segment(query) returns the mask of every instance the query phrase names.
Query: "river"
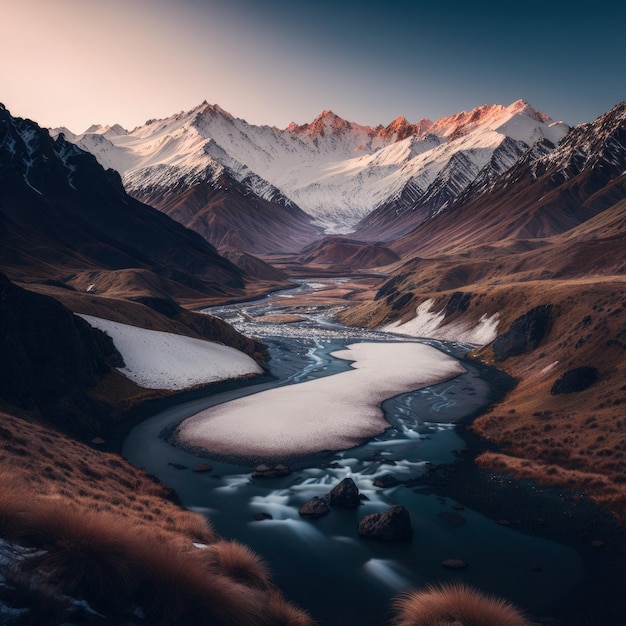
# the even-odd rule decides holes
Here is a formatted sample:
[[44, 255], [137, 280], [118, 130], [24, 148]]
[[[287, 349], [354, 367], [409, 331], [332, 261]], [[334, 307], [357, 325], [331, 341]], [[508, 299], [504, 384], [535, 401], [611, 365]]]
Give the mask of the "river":
[[[387, 400], [382, 406], [391, 428], [361, 446], [329, 455], [321, 465], [319, 456], [298, 461], [290, 475], [271, 479], [251, 479], [252, 467], [201, 457], [171, 445], [161, 434], [202, 409], [279, 385], [293, 384], [347, 370], [349, 363], [332, 357], [329, 353], [359, 341], [408, 341], [374, 331], [346, 328], [330, 321], [327, 309], [296, 307], [303, 321], [292, 323], [257, 323], [255, 315], [288, 311], [290, 297], [319, 286], [310, 281], [293, 291], [279, 293], [255, 302], [222, 307], [209, 311], [234, 324], [242, 332], [260, 338], [270, 347], [270, 368], [276, 380], [191, 401], [163, 411], [135, 427], [124, 444], [123, 453], [135, 466], [143, 467], [175, 490], [184, 506], [208, 515], [219, 534], [248, 544], [267, 561], [281, 590], [325, 626], [378, 625], [388, 621], [390, 599], [399, 592], [430, 583], [459, 579], [515, 602], [535, 616], [550, 616], [575, 593], [586, 576], [582, 554], [570, 545], [520, 531], [467, 506], [443, 492], [428, 487], [433, 466], [452, 464], [464, 456], [465, 443], [455, 424], [480, 411], [499, 393], [493, 371], [463, 358], [469, 346], [425, 339], [430, 345], [462, 360], [467, 373], [447, 382]], [[381, 544], [361, 540], [355, 531], [359, 519], [372, 512], [381, 512], [393, 504], [402, 504], [410, 511], [414, 534], [411, 543]], [[297, 508], [314, 496], [322, 496], [349, 475], [367, 498], [358, 510], [336, 510], [317, 520], [300, 519]], [[385, 489], [374, 487], [374, 480], [385, 473], [411, 483]], [[446, 559], [463, 559], [468, 568], [455, 571], [441, 566]], [[194, 473], [193, 466], [208, 462], [214, 469], [209, 473]], [[270, 514], [272, 519], [255, 520], [257, 513]]]

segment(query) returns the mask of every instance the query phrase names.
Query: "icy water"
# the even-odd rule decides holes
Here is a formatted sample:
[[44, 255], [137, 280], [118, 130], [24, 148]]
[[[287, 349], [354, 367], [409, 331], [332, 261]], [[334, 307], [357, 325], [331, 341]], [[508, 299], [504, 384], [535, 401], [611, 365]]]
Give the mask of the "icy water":
[[[170, 445], [161, 433], [207, 407], [278, 385], [296, 383], [347, 370], [349, 364], [328, 354], [353, 342], [407, 340], [369, 331], [345, 328], [328, 321], [327, 311], [299, 309], [306, 321], [291, 324], [266, 324], [253, 322], [256, 315], [284, 310], [292, 293], [286, 292], [256, 302], [210, 310], [246, 333], [263, 339], [271, 350], [270, 369], [278, 380], [197, 400], [171, 408], [136, 426], [125, 443], [123, 453], [132, 463], [145, 468], [175, 490], [185, 506], [209, 516], [220, 535], [249, 544], [268, 561], [276, 582], [290, 599], [311, 612], [322, 625], [333, 626], [384, 624], [389, 618], [389, 602], [398, 592], [430, 583], [459, 579], [518, 603], [535, 615], [545, 615], [573, 593], [583, 576], [583, 563], [577, 551], [559, 543], [524, 534], [490, 519], [452, 500], [415, 484], [384, 489], [373, 486], [376, 478], [388, 473], [402, 481], [417, 479], [433, 470], [426, 464], [453, 464], [465, 446], [454, 424], [486, 406], [493, 397], [492, 381], [482, 367], [463, 361], [468, 372], [448, 382], [387, 400], [382, 407], [392, 428], [359, 447], [329, 455], [323, 468], [318, 457], [298, 462], [290, 476], [272, 479], [251, 479], [252, 467], [200, 457]], [[368, 513], [381, 512], [395, 504], [403, 504], [410, 512], [415, 535], [409, 544], [377, 544], [360, 539], [355, 531], [359, 520]], [[333, 509], [329, 516], [316, 520], [301, 519], [297, 508], [314, 496], [325, 496], [341, 479], [350, 476], [367, 498], [357, 510]], [[429, 344], [460, 359], [467, 350], [466, 345], [427, 340]], [[463, 571], [446, 570], [441, 563], [446, 559], [463, 559], [469, 566]], [[199, 474], [191, 471], [196, 464], [208, 462], [214, 467], [211, 473]], [[254, 520], [257, 513], [268, 513], [273, 519]], [[315, 283], [307, 283], [299, 289], [316, 289]]]

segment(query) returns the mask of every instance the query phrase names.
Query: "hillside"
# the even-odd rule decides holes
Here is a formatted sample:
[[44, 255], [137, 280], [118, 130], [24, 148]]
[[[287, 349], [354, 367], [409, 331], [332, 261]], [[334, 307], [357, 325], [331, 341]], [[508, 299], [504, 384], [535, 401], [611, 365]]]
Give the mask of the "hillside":
[[419, 226], [393, 243], [392, 248], [410, 259], [393, 272], [372, 301], [345, 311], [340, 318], [347, 323], [386, 327], [389, 331], [453, 339], [467, 336], [470, 342], [483, 345], [471, 354], [505, 370], [518, 381], [516, 388], [474, 422], [472, 429], [497, 445], [499, 452], [483, 454], [478, 463], [493, 469], [504, 469], [550, 484], [577, 489], [612, 512], [622, 523], [626, 522], [626, 488], [625, 433], [621, 409], [626, 358], [626, 249], [624, 172], [626, 168], [625, 105], [621, 104], [594, 122], [573, 129], [554, 152], [518, 164], [494, 184]]

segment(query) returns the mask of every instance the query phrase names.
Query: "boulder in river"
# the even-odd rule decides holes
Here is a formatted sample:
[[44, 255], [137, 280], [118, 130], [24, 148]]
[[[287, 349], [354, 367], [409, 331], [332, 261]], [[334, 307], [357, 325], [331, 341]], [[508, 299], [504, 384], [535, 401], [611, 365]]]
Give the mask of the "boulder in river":
[[384, 488], [390, 488], [399, 485], [401, 481], [400, 481], [394, 476], [390, 474], [385, 474], [375, 479], [373, 483], [375, 487]]
[[305, 517], [314, 518], [312, 519], [318, 518], [330, 513], [330, 509], [325, 499], [322, 499], [316, 496], [305, 503], [299, 510], [300, 516]]
[[264, 512], [259, 512], [254, 515], [254, 519], [257, 521], [270, 520], [274, 518], [271, 514]]
[[269, 466], [265, 464], [259, 464], [252, 473], [252, 478], [273, 478], [282, 476], [286, 476], [291, 474], [291, 470], [286, 466], [282, 464], [278, 464], [274, 466]]
[[329, 495], [329, 502], [331, 506], [347, 507], [350, 508], [359, 506], [361, 502], [359, 490], [352, 478], [347, 477], [332, 489]]
[[381, 513], [376, 513], [365, 516], [360, 522], [358, 526], [358, 534], [364, 538], [387, 542], [398, 541], [410, 541], [413, 535], [413, 531], [408, 510], [403, 505], [396, 505]]

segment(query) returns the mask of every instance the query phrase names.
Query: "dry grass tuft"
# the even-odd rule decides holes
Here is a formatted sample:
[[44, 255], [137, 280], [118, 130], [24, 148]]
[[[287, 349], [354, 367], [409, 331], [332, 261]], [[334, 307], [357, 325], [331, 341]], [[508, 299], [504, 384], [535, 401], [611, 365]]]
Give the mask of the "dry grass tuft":
[[208, 544], [214, 543], [218, 538], [208, 518], [201, 514], [190, 511], [184, 511], [179, 513], [176, 519], [175, 527], [178, 532], [188, 537], [194, 542]]
[[30, 510], [25, 519], [22, 535], [26, 543], [42, 548], [42, 553], [27, 562], [29, 567], [45, 573], [48, 579], [56, 583], [63, 592], [73, 596], [87, 599], [95, 605], [109, 610], [128, 606], [135, 593], [142, 565], [136, 552], [136, 547], [140, 537], [116, 516], [110, 513], [89, 511], [76, 511], [59, 501], [49, 500], [40, 502]]
[[505, 600], [484, 594], [462, 583], [453, 583], [439, 586], [429, 586], [424, 590], [413, 591], [399, 596], [394, 602], [394, 608], [398, 614], [393, 622], [394, 626], [530, 626], [530, 622], [525, 619], [518, 609]]
[[271, 624], [274, 626], [314, 626], [315, 623], [309, 614], [286, 600], [279, 593], [274, 593], [270, 595], [268, 607], [268, 613], [271, 617]]
[[142, 589], [141, 603], [149, 623], [155, 626], [169, 626], [175, 624], [193, 624], [197, 626], [227, 626], [272, 624], [267, 615], [267, 594], [242, 585], [226, 577], [208, 571], [198, 552], [185, 553], [165, 546], [153, 546], [145, 545], [146, 553], [142, 555], [143, 569], [145, 579]]
[[206, 557], [210, 559], [209, 564], [210, 570], [220, 573], [246, 586], [259, 589], [267, 589], [271, 587], [270, 580], [271, 576], [268, 568], [264, 561], [248, 547], [235, 541], [219, 541], [211, 546], [205, 553]]

